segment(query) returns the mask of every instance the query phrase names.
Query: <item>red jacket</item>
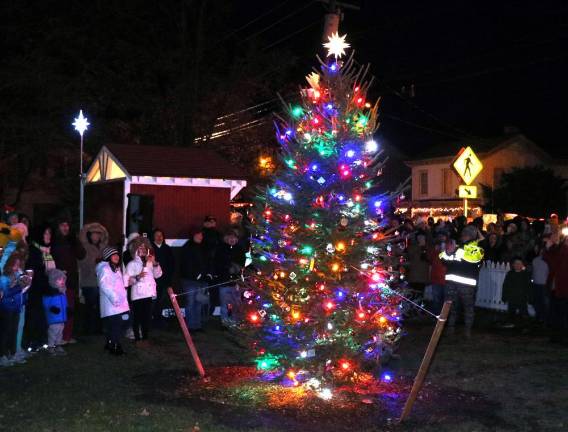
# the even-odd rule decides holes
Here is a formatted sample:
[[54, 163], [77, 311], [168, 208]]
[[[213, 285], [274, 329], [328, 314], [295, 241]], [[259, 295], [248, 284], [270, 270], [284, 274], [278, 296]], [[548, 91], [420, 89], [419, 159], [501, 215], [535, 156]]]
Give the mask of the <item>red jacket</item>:
[[430, 248], [427, 253], [428, 259], [431, 265], [430, 276], [430, 280], [431, 284], [438, 285], [445, 285], [446, 268], [444, 264], [439, 257], [440, 251], [436, 250], [436, 248]]
[[560, 245], [551, 247], [544, 255], [544, 259], [548, 263], [550, 271], [549, 274], [549, 281], [553, 283], [555, 297], [568, 299], [568, 245], [564, 243]]

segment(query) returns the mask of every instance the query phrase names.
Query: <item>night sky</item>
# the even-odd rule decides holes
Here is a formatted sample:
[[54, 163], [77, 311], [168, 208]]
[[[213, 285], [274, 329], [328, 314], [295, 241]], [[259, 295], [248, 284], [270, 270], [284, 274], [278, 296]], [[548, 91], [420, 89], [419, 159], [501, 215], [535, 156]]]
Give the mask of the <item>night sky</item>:
[[[280, 108], [275, 96], [279, 90], [291, 101], [316, 62], [315, 53], [322, 53], [321, 40], [325, 8], [321, 2], [304, 0], [240, 1], [216, 0], [26, 1], [0, 2], [0, 20], [4, 60], [0, 70], [0, 119], [0, 132], [9, 148], [44, 147], [46, 141], [74, 146], [71, 119], [79, 109], [85, 109], [94, 126], [85, 145], [92, 154], [104, 143], [119, 138], [149, 144], [189, 145], [195, 136], [210, 133], [217, 117], [271, 100], [271, 105], [263, 105], [266, 133], [256, 138], [256, 143], [276, 146], [268, 117]], [[416, 156], [430, 147], [457, 140], [475, 141], [503, 135], [505, 126], [513, 126], [554, 155], [568, 158], [564, 129], [568, 121], [566, 102], [568, 98], [568, 1], [486, 1], [351, 0], [360, 10], [347, 10], [339, 32], [346, 33], [360, 63], [371, 63], [375, 81], [370, 98], [382, 97], [380, 138], [406, 155]], [[210, 145], [240, 147], [248, 137], [236, 134]], [[249, 111], [230, 118], [235, 125], [250, 122]], [[194, 30], [201, 7], [206, 11], [202, 33]], [[187, 48], [182, 41], [182, 16], [187, 16]], [[195, 34], [203, 39], [201, 57], [190, 50], [197, 45]]]
[[[373, 91], [377, 95], [383, 95], [381, 136], [408, 154], [414, 154], [431, 145], [458, 139], [474, 139], [503, 135], [505, 126], [514, 126], [539, 145], [556, 155], [567, 157], [564, 129], [568, 119], [566, 106], [568, 66], [568, 2], [498, 1], [491, 2], [439, 1], [382, 1], [365, 0], [350, 2], [361, 7], [360, 11], [347, 10], [339, 31], [348, 33], [348, 40], [356, 50], [359, 62], [370, 62], [377, 81]], [[275, 46], [293, 49], [305, 62], [300, 64], [307, 70], [312, 64], [314, 50], [320, 42], [323, 7], [319, 2], [289, 1], [284, 6], [238, 33], [237, 37], [263, 29], [273, 21], [299, 11], [261, 35], [269, 45], [294, 32], [300, 32]], [[243, 23], [272, 9], [280, 2], [246, 2], [237, 21]], [[415, 85], [415, 98], [410, 98], [402, 89]], [[298, 69], [295, 81], [301, 80], [303, 71]]]

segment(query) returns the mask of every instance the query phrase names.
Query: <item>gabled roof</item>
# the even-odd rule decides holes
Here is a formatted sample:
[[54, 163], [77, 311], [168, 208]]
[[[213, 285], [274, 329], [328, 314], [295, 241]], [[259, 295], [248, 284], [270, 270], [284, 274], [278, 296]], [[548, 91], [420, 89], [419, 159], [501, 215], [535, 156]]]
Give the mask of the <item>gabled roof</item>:
[[165, 146], [137, 145], [133, 144], [109, 144], [105, 146], [127, 172], [131, 176], [171, 177], [182, 178], [195, 178], [228, 179], [238, 180], [246, 178], [244, 172], [212, 150], [200, 148], [188, 148]]
[[419, 165], [424, 162], [429, 163], [434, 163], [453, 160], [461, 149], [470, 146], [480, 158], [484, 158], [494, 153], [515, 143], [521, 143], [530, 148], [536, 153], [540, 154], [544, 159], [553, 160], [550, 155], [532, 141], [521, 134], [516, 134], [511, 136], [490, 138], [465, 140], [455, 141], [449, 142], [435, 146], [417, 155], [410, 160], [405, 161], [408, 166], [412, 166]]

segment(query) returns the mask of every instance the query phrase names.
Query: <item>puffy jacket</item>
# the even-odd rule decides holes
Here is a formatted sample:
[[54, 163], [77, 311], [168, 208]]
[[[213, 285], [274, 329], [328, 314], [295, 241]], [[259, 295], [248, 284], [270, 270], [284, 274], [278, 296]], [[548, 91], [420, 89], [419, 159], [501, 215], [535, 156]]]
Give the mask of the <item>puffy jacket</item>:
[[[108, 232], [105, 227], [98, 223], [89, 223], [91, 224], [86, 224], [80, 232], [79, 239], [86, 253], [85, 257], [79, 261], [79, 266], [81, 278], [81, 286], [86, 287], [95, 287], [97, 283], [97, 276], [96, 269], [97, 263], [101, 258], [102, 250], [108, 246]], [[88, 240], [91, 232], [99, 232], [101, 235], [101, 239], [98, 245], [93, 244]]]
[[139, 256], [135, 256], [133, 260], [128, 263], [124, 278], [124, 284], [128, 286], [130, 277], [136, 277], [143, 271], [147, 272], [145, 276], [131, 285], [131, 297], [132, 301], [150, 297], [155, 298], [156, 296], [156, 283], [155, 279], [159, 278], [163, 274], [159, 263], [155, 266], [147, 262], [145, 266]]
[[126, 288], [125, 290], [124, 278], [121, 270], [113, 271], [108, 262], [100, 262], [96, 267], [97, 281], [100, 293], [100, 313], [102, 318], [128, 312], [129, 308]]
[[476, 286], [479, 272], [479, 264], [483, 258], [483, 249], [479, 247], [477, 241], [472, 241], [456, 248], [455, 253], [449, 254], [445, 251], [440, 254], [440, 258], [447, 268], [445, 279], [448, 282], [453, 282], [461, 285]]
[[12, 287], [10, 287], [4, 291], [4, 295], [0, 301], [0, 309], [2, 310], [14, 312], [21, 312], [24, 301], [24, 295], [22, 292], [23, 287], [17, 284]]
[[45, 311], [46, 320], [48, 325], [64, 323], [67, 321], [67, 301], [66, 297], [64, 293], [60, 293], [53, 295], [47, 295], [43, 297], [43, 304]]

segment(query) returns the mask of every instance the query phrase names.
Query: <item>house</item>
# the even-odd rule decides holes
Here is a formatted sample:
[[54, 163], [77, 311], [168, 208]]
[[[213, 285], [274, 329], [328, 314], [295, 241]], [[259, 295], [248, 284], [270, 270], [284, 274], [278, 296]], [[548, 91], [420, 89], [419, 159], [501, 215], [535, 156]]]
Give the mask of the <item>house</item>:
[[245, 177], [239, 169], [213, 151], [206, 149], [120, 144], [110, 144], [102, 147], [86, 173], [85, 200], [85, 223], [97, 221], [106, 226], [113, 244], [123, 243], [125, 236], [132, 232], [150, 233], [154, 227], [160, 227], [165, 233], [171, 246], [181, 246], [186, 242], [192, 229], [200, 228], [206, 215], [217, 217], [219, 228], [229, 224], [230, 202], [247, 183]]
[[509, 136], [494, 139], [472, 140], [465, 142], [455, 142], [435, 147], [420, 155], [415, 159], [406, 161], [407, 166], [411, 167], [412, 183], [412, 191], [409, 204], [413, 214], [439, 216], [458, 215], [463, 214], [463, 200], [457, 197], [458, 186], [463, 183], [451, 166], [460, 149], [469, 146], [474, 150], [483, 165], [483, 169], [479, 175], [472, 184], [478, 187], [478, 198], [468, 202], [469, 214], [474, 217], [481, 213], [481, 205], [483, 200], [481, 184], [488, 186], [492, 188], [499, 183], [503, 173], [515, 168], [533, 166], [542, 166], [552, 169], [558, 175], [568, 179], [568, 165], [565, 161], [554, 158], [522, 134], [516, 133]]

